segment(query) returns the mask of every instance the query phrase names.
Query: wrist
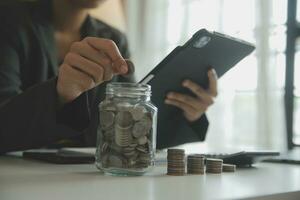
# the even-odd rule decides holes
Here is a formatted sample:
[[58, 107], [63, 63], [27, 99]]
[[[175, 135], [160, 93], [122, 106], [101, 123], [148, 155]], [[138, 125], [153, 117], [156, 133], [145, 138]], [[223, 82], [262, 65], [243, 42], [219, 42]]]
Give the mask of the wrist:
[[81, 94], [75, 95], [69, 92], [72, 92], [70, 91], [64, 91], [59, 85], [58, 83], [56, 88], [57, 94], [57, 100], [58, 106], [62, 107], [64, 105], [71, 102], [79, 96]]
[[193, 123], [199, 120], [203, 114], [203, 112], [201, 115], [197, 116], [189, 116], [188, 114], [184, 113], [185, 118], [189, 123]]

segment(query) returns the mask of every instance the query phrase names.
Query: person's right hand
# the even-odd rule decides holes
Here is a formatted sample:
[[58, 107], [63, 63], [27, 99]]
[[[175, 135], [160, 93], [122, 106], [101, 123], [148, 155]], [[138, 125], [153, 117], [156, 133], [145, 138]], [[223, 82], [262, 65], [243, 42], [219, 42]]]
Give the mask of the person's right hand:
[[57, 85], [56, 89], [57, 89], [58, 96], [62, 103], [67, 103], [72, 101], [82, 94], [84, 92], [97, 86], [105, 81], [111, 80], [114, 75], [122, 74], [126, 74], [128, 70], [128, 67], [124, 59], [121, 55], [116, 44], [112, 41], [107, 39], [88, 37], [79, 42], [74, 42], [71, 47], [69, 52], [65, 56], [64, 60], [59, 69]]

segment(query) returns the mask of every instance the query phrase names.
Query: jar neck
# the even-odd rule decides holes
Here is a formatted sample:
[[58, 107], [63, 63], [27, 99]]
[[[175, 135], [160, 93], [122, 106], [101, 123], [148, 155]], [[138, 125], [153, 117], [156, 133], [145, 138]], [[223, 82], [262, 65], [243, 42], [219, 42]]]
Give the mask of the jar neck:
[[145, 84], [129, 83], [123, 83], [117, 82], [115, 83], [109, 83], [107, 86], [106, 90], [106, 94], [107, 98], [112, 98], [116, 99], [134, 101], [132, 100], [141, 101], [150, 101], [151, 93], [151, 86]]
[[150, 101], [150, 96], [141, 95], [137, 96], [139, 95], [124, 95], [112, 94], [108, 94], [107, 93], [106, 98], [111, 99], [113, 99], [123, 101], [146, 101], [144, 102]]

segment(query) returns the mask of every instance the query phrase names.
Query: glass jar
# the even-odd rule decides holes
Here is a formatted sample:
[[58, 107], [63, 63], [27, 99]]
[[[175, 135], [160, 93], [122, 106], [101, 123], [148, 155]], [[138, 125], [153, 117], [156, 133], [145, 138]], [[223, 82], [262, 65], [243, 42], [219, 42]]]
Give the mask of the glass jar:
[[110, 175], [141, 175], [150, 170], [154, 165], [154, 161], [156, 146], [157, 109], [150, 101], [151, 92], [151, 88], [149, 85], [129, 83], [109, 83], [106, 88], [106, 99], [99, 104], [99, 122], [97, 137], [96, 164], [97, 168]]

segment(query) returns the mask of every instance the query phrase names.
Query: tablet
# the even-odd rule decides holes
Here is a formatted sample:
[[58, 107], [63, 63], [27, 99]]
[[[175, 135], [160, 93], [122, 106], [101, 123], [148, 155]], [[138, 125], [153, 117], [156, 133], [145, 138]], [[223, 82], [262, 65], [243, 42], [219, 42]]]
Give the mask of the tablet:
[[142, 83], [151, 85], [152, 91], [152, 102], [159, 108], [158, 119], [161, 120], [164, 118], [175, 114], [176, 108], [165, 104], [164, 101], [168, 92], [172, 91], [192, 94], [188, 89], [182, 87], [182, 80], [189, 79], [197, 83], [206, 89], [208, 86], [208, 79], [207, 72], [209, 68], [213, 67], [216, 71], [218, 77], [220, 77], [233, 67], [240, 61], [252, 52], [255, 48], [253, 44], [230, 36], [215, 32], [210, 32], [205, 29], [201, 29], [193, 35], [193, 37], [182, 46], [178, 46], [147, 75], [139, 82]]
[[24, 158], [38, 160], [51, 163], [60, 164], [79, 164], [94, 163], [95, 161], [94, 154], [89, 153], [85, 152], [81, 152], [69, 150], [59, 149], [37, 149], [33, 150], [23, 151], [23, 156]]

